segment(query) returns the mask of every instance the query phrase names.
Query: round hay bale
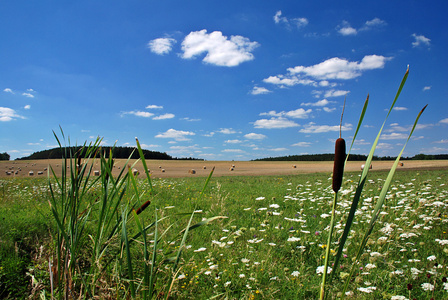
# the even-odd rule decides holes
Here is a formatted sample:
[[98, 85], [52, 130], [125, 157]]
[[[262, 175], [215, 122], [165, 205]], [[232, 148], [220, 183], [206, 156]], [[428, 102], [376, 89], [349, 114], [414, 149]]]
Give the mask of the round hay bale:
[[165, 169], [161, 169], [161, 172], [165, 172]]
[[193, 169], [191, 169], [187, 172], [190, 174], [196, 174], [196, 171]]
[[94, 172], [94, 176], [99, 176], [100, 175], [100, 171], [96, 170]]
[[133, 175], [135, 176], [139, 175], [139, 171], [137, 169], [133, 168], [132, 171]]
[[233, 171], [234, 171], [234, 168], [232, 167], [228, 170]]
[[206, 168], [206, 166], [203, 166], [204, 171]]
[[297, 166], [295, 165], [291, 166], [294, 168], [297, 168]]
[[33, 171], [29, 171], [28, 175], [29, 173], [29, 176], [34, 176], [34, 172]]

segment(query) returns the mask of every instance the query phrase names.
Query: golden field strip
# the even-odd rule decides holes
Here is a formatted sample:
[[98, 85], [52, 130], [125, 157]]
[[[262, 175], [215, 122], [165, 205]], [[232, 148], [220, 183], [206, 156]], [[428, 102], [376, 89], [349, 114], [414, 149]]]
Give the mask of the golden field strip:
[[[148, 167], [153, 178], [168, 178], [191, 177], [197, 176], [202, 177], [207, 177], [214, 166], [215, 168], [213, 176], [249, 176], [272, 175], [288, 175], [325, 172], [331, 173], [333, 168], [333, 161], [316, 162], [312, 161], [209, 161], [187, 160], [147, 160]], [[35, 177], [46, 177], [50, 164], [58, 176], [61, 172], [61, 159], [54, 160], [38, 160], [0, 161], [0, 178], [13, 177], [30, 177], [30, 171], [32, 171]], [[413, 160], [411, 161], [403, 161], [403, 166], [399, 166], [397, 170], [412, 170], [423, 169], [427, 170], [436, 169], [448, 169], [448, 160]], [[126, 164], [127, 159], [116, 159], [113, 174], [117, 174], [124, 168], [132, 167], [136, 160], [131, 160]], [[389, 170], [395, 161], [372, 161], [372, 170]], [[363, 162], [359, 161], [354, 162], [350, 161], [346, 166], [345, 171], [359, 171]], [[134, 167], [140, 173], [139, 177], [145, 177], [143, 166], [140, 160]], [[100, 163], [98, 159], [94, 161], [93, 171], [100, 171]]]

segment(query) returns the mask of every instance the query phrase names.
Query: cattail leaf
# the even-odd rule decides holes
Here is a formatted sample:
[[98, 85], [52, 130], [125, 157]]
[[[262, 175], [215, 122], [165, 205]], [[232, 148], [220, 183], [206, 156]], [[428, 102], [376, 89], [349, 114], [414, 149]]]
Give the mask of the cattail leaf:
[[[192, 230], [198, 228], [198, 227], [206, 225], [215, 220], [220, 219], [224, 219], [229, 217], [223, 216], [214, 216], [216, 217], [212, 217], [197, 223], [189, 227], [188, 230]], [[188, 229], [185, 229], [181, 231], [181, 233], [186, 232], [184, 231]]]
[[369, 98], [369, 94], [368, 94], [363, 106], [363, 108], [358, 122], [357, 127], [350, 146], [346, 158], [345, 162], [347, 162], [352, 148], [355, 141], [360, 128], [362, 123], [368, 106]]
[[337, 253], [335, 257], [334, 268], [335, 272], [332, 272], [332, 275], [330, 279], [335, 275], [338, 269], [339, 261], [342, 256], [342, 252], [349, 234], [351, 226], [353, 222], [357, 208], [361, 198], [361, 194], [365, 183], [367, 178], [373, 156], [383, 129], [390, 113], [392, 111], [405, 83], [409, 73], [409, 67], [408, 67], [403, 78], [401, 82], [398, 90], [390, 108], [372, 146], [368, 156], [366, 160], [364, 169], [362, 171], [361, 176], [358, 183], [352, 203], [342, 235], [339, 241], [339, 245]]

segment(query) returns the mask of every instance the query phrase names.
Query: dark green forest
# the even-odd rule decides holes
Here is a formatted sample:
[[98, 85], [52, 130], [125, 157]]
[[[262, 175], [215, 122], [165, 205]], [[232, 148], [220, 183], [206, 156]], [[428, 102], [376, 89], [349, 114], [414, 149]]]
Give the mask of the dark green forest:
[[[334, 154], [327, 153], [329, 154], [317, 154], [299, 155], [295, 155], [276, 157], [272, 157], [257, 159], [252, 160], [254, 161], [334, 161]], [[448, 159], [448, 154], [439, 154], [433, 155], [419, 154], [412, 157], [402, 157], [401, 160], [443, 160]], [[367, 155], [354, 154], [350, 154], [348, 161], [364, 161], [367, 159]], [[373, 160], [395, 160], [397, 157], [388, 156], [378, 157], [380, 156], [373, 156]]]

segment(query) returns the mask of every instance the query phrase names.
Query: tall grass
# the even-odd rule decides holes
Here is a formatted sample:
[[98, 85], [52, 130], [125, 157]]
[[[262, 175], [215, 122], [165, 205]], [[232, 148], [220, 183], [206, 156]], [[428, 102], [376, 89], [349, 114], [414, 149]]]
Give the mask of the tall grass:
[[[54, 134], [59, 146], [65, 150], [62, 162], [62, 175], [57, 177], [55, 169], [50, 167], [49, 185], [51, 196], [49, 202], [52, 215], [58, 227], [54, 235], [55, 247], [55, 258], [49, 262], [50, 267], [51, 295], [63, 299], [82, 297], [94, 298], [98, 295], [114, 297], [125, 297], [149, 299], [155, 296], [157, 283], [159, 288], [158, 293], [162, 293], [160, 289], [166, 288], [167, 299], [175, 275], [178, 271], [183, 248], [190, 230], [203, 226], [217, 218], [210, 219], [193, 224], [194, 211], [191, 215], [186, 228], [180, 233], [182, 240], [171, 268], [172, 272], [164, 282], [157, 282], [161, 269], [157, 265], [171, 263], [171, 259], [158, 259], [158, 246], [165, 233], [170, 229], [171, 224], [159, 235], [159, 222], [169, 217], [159, 218], [156, 208], [153, 221], [146, 225], [146, 217], [142, 219], [142, 214], [151, 203], [150, 199], [154, 191], [143, 152], [137, 139], [137, 151], [144, 166], [149, 190], [140, 190], [132, 170], [137, 161], [131, 166], [127, 160], [128, 168], [123, 168], [116, 177], [112, 173], [114, 167], [113, 148], [107, 156], [100, 147], [101, 138], [88, 145], [84, 144], [79, 151], [73, 152], [71, 147], [64, 147], [58, 136]], [[101, 173], [100, 177], [94, 177], [92, 171], [96, 160], [100, 161]], [[135, 259], [134, 251], [143, 251], [143, 260]], [[148, 234], [154, 235], [152, 252], [147, 238]], [[212, 170], [201, 193], [205, 190], [213, 172]], [[65, 137], [61, 128], [63, 142]]]

